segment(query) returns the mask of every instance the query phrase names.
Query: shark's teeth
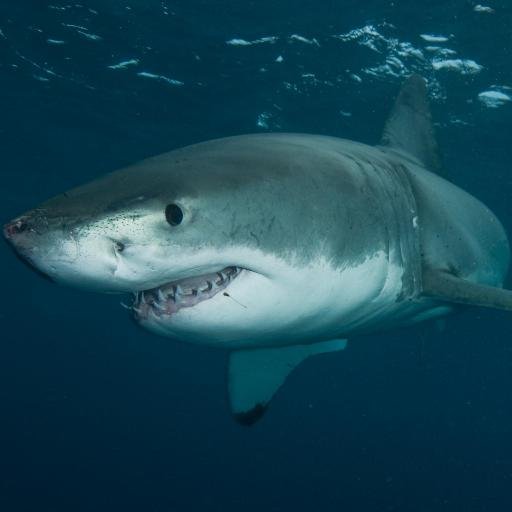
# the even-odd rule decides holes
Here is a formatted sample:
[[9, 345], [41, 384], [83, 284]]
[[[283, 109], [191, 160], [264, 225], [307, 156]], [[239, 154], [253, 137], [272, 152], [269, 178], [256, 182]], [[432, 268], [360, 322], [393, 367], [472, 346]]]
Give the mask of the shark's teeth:
[[213, 289], [213, 285], [211, 281], [207, 281], [206, 283], [206, 287], [203, 289], [198, 290], [201, 292], [207, 292]]
[[161, 311], [166, 311], [167, 308], [163, 305], [158, 302], [154, 302], [153, 301], [152, 306], [160, 310]]
[[140, 292], [134, 293], [134, 302], [131, 308], [134, 312], [137, 319], [148, 319], [151, 311], [158, 319], [163, 315], [169, 316], [175, 313], [180, 309], [186, 307], [192, 307], [201, 302], [211, 298], [226, 287], [230, 281], [236, 278], [243, 269], [233, 266], [225, 268], [218, 272], [196, 277], [183, 279], [179, 281], [165, 284], [157, 288]]
[[217, 275], [219, 279], [218, 278], [215, 282], [216, 285], [220, 286], [224, 283], [226, 278], [224, 274], [222, 272], [218, 272]]

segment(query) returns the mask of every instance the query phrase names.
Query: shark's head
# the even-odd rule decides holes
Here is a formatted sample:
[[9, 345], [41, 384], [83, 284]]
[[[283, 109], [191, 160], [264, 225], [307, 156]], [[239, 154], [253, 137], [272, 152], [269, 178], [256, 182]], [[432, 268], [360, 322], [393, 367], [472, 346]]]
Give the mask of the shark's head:
[[[290, 166], [289, 160], [278, 156], [283, 152], [279, 143], [267, 144], [265, 136], [208, 142], [149, 159], [53, 198], [4, 226], [4, 235], [24, 260], [54, 281], [102, 292], [133, 293], [133, 316], [143, 326], [159, 334], [191, 341], [249, 343], [255, 338], [282, 339], [292, 335], [299, 337], [318, 336], [317, 328], [330, 315], [325, 306], [338, 300], [338, 312], [343, 310], [334, 275], [341, 275], [330, 255], [341, 252], [346, 244], [342, 226], [333, 224], [333, 208], [323, 209], [321, 196], [315, 196], [314, 175], [304, 181], [300, 156], [301, 148], [297, 147], [297, 167]], [[358, 283], [350, 298], [351, 308], [365, 295], [364, 287]], [[373, 259], [376, 273], [381, 263]], [[368, 257], [359, 255], [359, 264]]]

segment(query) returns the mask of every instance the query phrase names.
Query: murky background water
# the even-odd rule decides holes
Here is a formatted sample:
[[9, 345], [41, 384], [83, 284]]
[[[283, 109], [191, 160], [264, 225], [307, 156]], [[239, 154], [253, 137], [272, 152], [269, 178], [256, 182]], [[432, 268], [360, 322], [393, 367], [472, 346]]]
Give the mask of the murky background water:
[[[134, 328], [115, 297], [99, 296], [50, 285], [25, 269], [4, 245], [0, 250], [1, 309], [0, 376], [0, 509], [7, 511], [74, 511], [135, 510], [183, 512], [201, 510], [286, 511], [290, 510], [479, 511], [507, 510], [511, 505], [512, 455], [512, 316], [506, 313], [472, 310], [449, 319], [444, 330], [435, 324], [354, 340], [345, 352], [312, 359], [292, 375], [262, 422], [251, 429], [241, 429], [229, 417], [224, 388], [225, 356], [220, 352], [171, 343]], [[328, 134], [375, 143], [402, 79], [415, 70], [428, 79], [447, 176], [484, 201], [497, 213], [511, 234], [512, 7], [508, 1], [393, 2], [385, 1], [224, 1], [0, 1], [0, 137], [2, 152], [0, 202], [3, 221], [52, 195], [138, 159], [200, 140], [256, 131], [290, 131]]]

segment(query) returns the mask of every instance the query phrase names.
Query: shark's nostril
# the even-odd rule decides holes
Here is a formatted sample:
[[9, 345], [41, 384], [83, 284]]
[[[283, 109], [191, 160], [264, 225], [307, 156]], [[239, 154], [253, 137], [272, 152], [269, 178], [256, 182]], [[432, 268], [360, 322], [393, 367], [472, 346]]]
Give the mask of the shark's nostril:
[[4, 234], [6, 238], [10, 238], [25, 231], [28, 227], [28, 224], [25, 219], [17, 219], [9, 223], [4, 226]]
[[119, 241], [115, 241], [115, 247], [117, 252], [121, 252], [125, 249], [125, 245], [121, 242]]

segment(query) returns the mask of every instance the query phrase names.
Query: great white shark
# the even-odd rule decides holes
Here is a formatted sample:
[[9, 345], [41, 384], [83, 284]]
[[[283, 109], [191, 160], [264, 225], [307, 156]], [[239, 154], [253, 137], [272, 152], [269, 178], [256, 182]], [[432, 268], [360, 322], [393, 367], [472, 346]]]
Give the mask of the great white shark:
[[404, 83], [378, 145], [374, 146], [327, 136], [279, 133], [246, 135], [202, 142], [142, 161], [51, 199], [4, 225], [4, 236], [25, 262], [55, 282], [103, 292], [132, 293], [129, 309], [141, 327], [175, 340], [218, 347], [229, 352], [228, 388], [231, 410], [240, 422], [249, 425], [259, 418], [292, 369], [311, 355], [345, 349], [347, 337], [412, 324], [451, 313], [458, 303], [512, 310], [512, 292], [502, 289], [509, 262], [509, 245], [504, 229], [492, 212], [477, 199], [441, 177], [424, 79], [414, 74]]

